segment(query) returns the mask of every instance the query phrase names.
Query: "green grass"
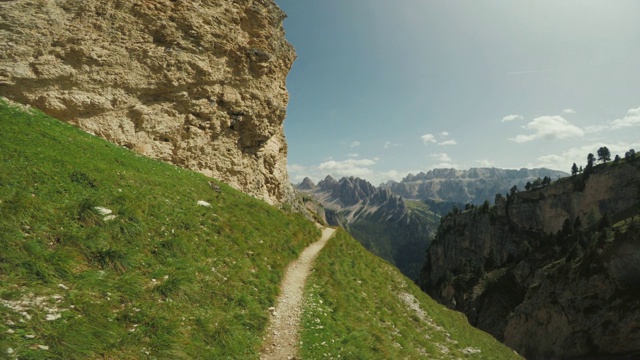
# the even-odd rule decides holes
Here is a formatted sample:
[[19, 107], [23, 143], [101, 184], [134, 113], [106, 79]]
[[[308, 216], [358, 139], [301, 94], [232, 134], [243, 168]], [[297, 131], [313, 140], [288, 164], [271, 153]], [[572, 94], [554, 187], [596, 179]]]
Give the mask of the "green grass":
[[395, 217], [390, 219], [388, 210], [380, 209], [374, 212], [357, 217], [355, 221], [349, 224], [349, 232], [356, 239], [368, 250], [386, 260], [400, 269], [403, 274], [411, 279], [417, 279], [425, 260], [425, 254], [439, 222], [440, 217], [429, 210], [429, 206], [421, 201], [411, 201], [403, 200], [409, 210], [407, 215], [400, 220]]
[[[339, 230], [335, 237], [330, 240], [317, 259], [306, 289], [303, 323], [301, 354], [304, 359], [449, 359], [515, 359], [519, 358], [512, 350], [501, 344], [491, 336], [470, 326], [463, 314], [447, 309], [424, 294], [408, 279], [400, 274], [398, 270], [369, 252], [343, 231]], [[417, 299], [416, 306], [410, 307], [400, 298]], [[415, 308], [420, 309], [425, 313], [421, 314]]]
[[[217, 182], [219, 192], [210, 185], [212, 178], [140, 156], [35, 111], [25, 112], [0, 101], [0, 335], [0, 358], [45, 359], [257, 359], [268, 320], [268, 308], [274, 304], [285, 266], [320, 235], [314, 225], [303, 217], [276, 209]], [[307, 291], [302, 333], [304, 358], [394, 359], [399, 358], [512, 358], [514, 353], [466, 323], [464, 316], [439, 306], [390, 265], [368, 252], [342, 230], [320, 254]], [[422, 317], [399, 299], [398, 294], [417, 298], [427, 317]], [[95, 207], [109, 208], [116, 217], [108, 221]], [[480, 353], [465, 355], [463, 349], [480, 349]], [[200, 199], [209, 203], [210, 207], [196, 205]]]
[[[268, 319], [268, 308], [274, 304], [284, 268], [306, 245], [319, 237], [319, 231], [303, 217], [281, 211], [221, 184], [219, 193], [208, 184], [213, 180], [197, 173], [142, 157], [35, 111], [25, 112], [0, 102], [0, 357], [28, 359], [145, 359], [244, 359], [257, 358]], [[111, 209], [116, 218], [108, 221], [95, 210], [96, 206]], [[199, 200], [207, 201], [212, 207], [197, 206]]]
[[423, 201], [417, 200], [410, 200], [404, 199], [404, 202], [409, 209], [414, 212], [418, 214], [427, 221], [431, 224], [435, 224], [436, 227], [439, 222], [440, 216], [433, 212], [430, 208], [428, 204]]

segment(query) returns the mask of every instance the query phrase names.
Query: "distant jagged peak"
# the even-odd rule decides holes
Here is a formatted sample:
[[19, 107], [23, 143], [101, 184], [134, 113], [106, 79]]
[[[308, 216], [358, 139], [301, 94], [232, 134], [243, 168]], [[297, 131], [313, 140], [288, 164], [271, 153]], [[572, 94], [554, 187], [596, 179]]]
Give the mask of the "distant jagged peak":
[[338, 184], [338, 181], [333, 178], [332, 176], [328, 175], [316, 185], [318, 187], [324, 190], [329, 190], [333, 188], [334, 186]]
[[316, 185], [309, 179], [304, 179], [302, 183], [296, 186], [297, 189], [305, 192], [316, 193], [324, 193], [325, 199], [327, 200], [331, 199], [331, 202], [337, 201], [341, 206], [348, 207], [358, 204], [369, 205], [379, 205], [384, 204], [390, 201], [394, 204], [402, 203], [402, 199], [396, 195], [387, 187], [376, 187], [366, 180], [361, 178], [352, 176], [348, 177], [343, 177], [337, 180], [330, 175], [328, 175]]
[[296, 186], [298, 189], [303, 190], [311, 190], [315, 188], [316, 186], [314, 182], [308, 177], [305, 177], [301, 183]]

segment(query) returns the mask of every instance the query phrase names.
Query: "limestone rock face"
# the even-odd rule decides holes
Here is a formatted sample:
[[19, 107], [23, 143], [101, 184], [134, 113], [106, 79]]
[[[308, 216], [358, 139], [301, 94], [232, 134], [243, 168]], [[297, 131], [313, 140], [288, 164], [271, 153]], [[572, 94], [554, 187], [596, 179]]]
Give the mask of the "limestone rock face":
[[567, 176], [564, 172], [542, 168], [538, 169], [525, 169], [515, 170], [492, 168], [472, 168], [467, 170], [445, 169], [433, 169], [426, 173], [421, 172], [416, 175], [410, 174], [403, 178], [401, 182], [389, 181], [384, 186], [406, 199], [430, 199], [451, 201], [466, 204], [466, 203], [481, 204], [486, 200], [493, 201], [495, 194], [507, 192], [514, 184], [522, 190], [528, 181], [533, 182], [538, 178], [543, 178], [547, 176], [554, 180], [560, 177]]
[[640, 158], [613, 164], [596, 166], [593, 173], [564, 178], [547, 186], [499, 198], [494, 207], [480, 207], [444, 217], [429, 249], [419, 282], [420, 286], [437, 300], [466, 314], [471, 324], [490, 333], [529, 359], [555, 359], [588, 356], [608, 356], [640, 353], [640, 220]]
[[288, 96], [285, 79], [295, 58], [294, 49], [285, 39], [282, 24], [285, 15], [272, 0], [4, 0], [0, 5], [0, 95], [21, 103], [32, 105], [55, 117], [144, 155], [198, 171], [224, 181], [241, 190], [273, 204], [287, 202], [293, 195], [286, 170], [287, 147], [283, 127]]

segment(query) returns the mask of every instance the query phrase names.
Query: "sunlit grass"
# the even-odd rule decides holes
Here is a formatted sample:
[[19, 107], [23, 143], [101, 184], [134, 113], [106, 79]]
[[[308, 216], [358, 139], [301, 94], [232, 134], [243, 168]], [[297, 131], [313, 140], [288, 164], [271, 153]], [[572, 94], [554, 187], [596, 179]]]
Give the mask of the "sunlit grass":
[[501, 344], [489, 335], [470, 326], [463, 314], [449, 310], [432, 300], [392, 266], [367, 251], [344, 231], [338, 231], [319, 255], [306, 289], [301, 350], [303, 359], [455, 359], [459, 358], [480, 359], [515, 359], [519, 358], [512, 350]]
[[[319, 230], [301, 216], [284, 212], [236, 191], [221, 183], [219, 193], [209, 185], [212, 178], [142, 157], [37, 112], [28, 113], [0, 102], [0, 335], [0, 358], [48, 359], [130, 359], [153, 358], [180, 359], [234, 359], [257, 358], [267, 321], [267, 310], [275, 301], [284, 268], [307, 244], [319, 238]], [[110, 209], [115, 217], [110, 219], [95, 207]], [[211, 207], [196, 205], [199, 200], [207, 201]], [[20, 301], [24, 309], [14, 309]]]

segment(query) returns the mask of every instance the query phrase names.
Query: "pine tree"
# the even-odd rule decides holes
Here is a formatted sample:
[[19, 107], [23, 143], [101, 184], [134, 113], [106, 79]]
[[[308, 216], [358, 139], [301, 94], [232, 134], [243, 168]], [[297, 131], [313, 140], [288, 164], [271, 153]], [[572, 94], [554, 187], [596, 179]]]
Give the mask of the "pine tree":
[[591, 153], [589, 153], [587, 159], [587, 164], [584, 170], [584, 172], [587, 177], [592, 173], [595, 160], [595, 156]]
[[611, 153], [609, 149], [605, 146], [606, 147], [600, 147], [597, 152], [598, 156], [598, 161], [600, 161], [604, 164], [606, 164], [606, 162], [611, 160]]

